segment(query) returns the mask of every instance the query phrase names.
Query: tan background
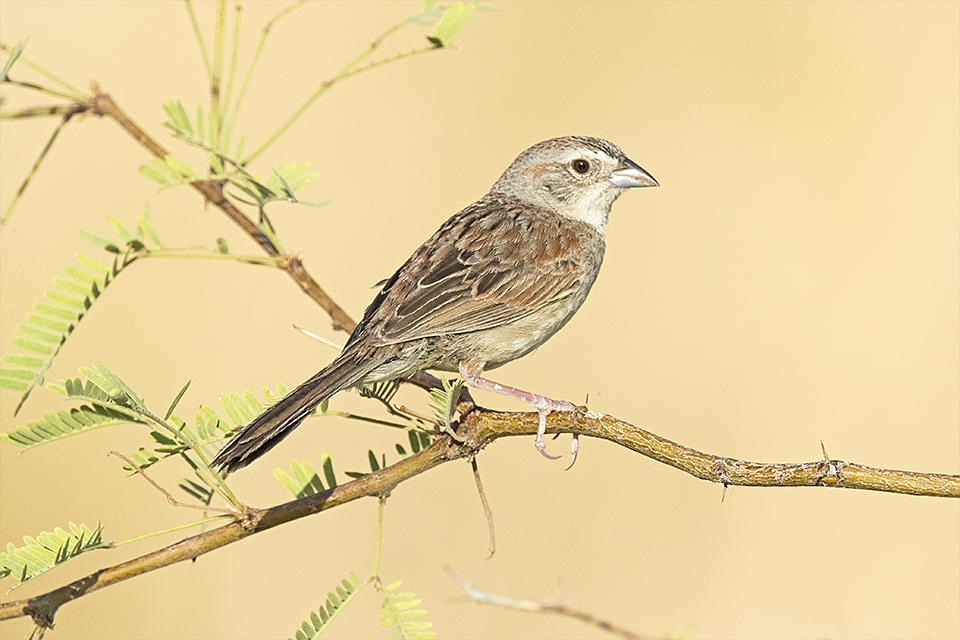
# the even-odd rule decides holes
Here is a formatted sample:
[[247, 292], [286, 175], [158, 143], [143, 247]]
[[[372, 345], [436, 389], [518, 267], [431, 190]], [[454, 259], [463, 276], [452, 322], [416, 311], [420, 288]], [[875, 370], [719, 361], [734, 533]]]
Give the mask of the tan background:
[[[322, 176], [302, 197], [335, 201], [321, 210], [276, 205], [272, 216], [289, 250], [302, 251], [313, 274], [355, 318], [373, 296], [370, 286], [390, 272], [449, 215], [481, 195], [519, 151], [540, 140], [569, 133], [608, 137], [655, 176], [663, 187], [629, 193], [614, 206], [604, 273], [578, 317], [539, 352], [498, 372], [501, 381], [580, 402], [704, 451], [761, 461], [814, 461], [823, 440], [831, 456], [882, 467], [960, 473], [959, 173], [960, 5], [953, 3], [496, 2], [497, 11], [478, 13], [455, 41], [460, 47], [396, 64], [338, 85], [254, 166], [261, 175], [285, 160], [306, 160]], [[381, 573], [420, 595], [442, 638], [606, 638], [578, 622], [474, 605], [442, 572], [447, 563], [485, 589], [518, 597], [555, 598], [645, 633], [696, 638], [943, 638], [960, 636], [960, 505], [957, 501], [849, 491], [731, 488], [721, 503], [721, 489], [603, 442], [586, 439], [574, 470], [542, 459], [527, 438], [497, 442], [478, 458], [497, 524], [498, 552], [486, 561], [486, 529], [467, 464], [450, 464], [398, 487], [387, 506]], [[95, 305], [48, 375], [63, 379], [97, 359], [107, 364], [161, 411], [187, 379], [194, 381], [178, 412], [186, 418], [224, 392], [304, 380], [335, 355], [290, 329], [297, 322], [339, 341], [325, 317], [279, 272], [231, 264], [159, 261], [136, 265]], [[62, 609], [54, 638], [286, 638], [349, 570], [365, 578], [372, 566], [377, 504], [372, 499], [282, 527], [206, 557], [115, 586]], [[0, 348], [7, 354], [18, 324], [77, 250], [92, 251], [75, 229], [108, 233], [107, 215], [130, 221], [146, 202], [167, 245], [210, 245], [222, 234], [237, 253], [256, 250], [230, 223], [186, 189], [159, 192], [135, 170], [147, 156], [111, 122], [88, 119], [68, 127], [0, 239]], [[178, 2], [3, 2], [0, 40], [9, 45], [29, 34], [28, 56], [80, 87], [94, 77], [151, 134], [176, 147], [160, 124], [165, 100], [209, 104], [198, 53], [184, 9]], [[171, 508], [145, 481], [125, 477], [109, 450], [135, 451], [145, 434], [133, 427], [109, 429], [25, 453], [2, 445], [2, 543], [73, 522], [104, 522], [106, 538], [118, 541], [186, 522], [196, 514]], [[317, 86], [384, 29], [420, 8], [412, 2], [311, 3], [275, 26], [239, 124], [254, 148]], [[365, 468], [367, 446], [390, 452], [396, 433], [332, 419], [307, 424], [260, 464], [234, 477], [235, 490], [250, 504], [264, 506], [286, 500], [272, 467], [330, 452], [339, 471]], [[5, 206], [55, 123], [3, 123], [0, 204]], [[27, 597], [175, 540], [170, 536], [84, 557], [5, 598]], [[336, 623], [330, 637], [388, 637], [374, 626], [378, 600], [371, 590]], [[63, 407], [58, 396], [40, 390], [14, 420], [15, 393], [2, 393], [3, 431]], [[242, 61], [248, 60], [262, 26], [283, 4], [244, 4]], [[385, 46], [383, 54], [418, 47], [426, 30], [415, 28]], [[52, 101], [5, 90], [9, 107]], [[29, 624], [20, 620], [0, 625], [3, 638], [21, 637]], [[157, 480], [174, 487], [181, 471], [173, 465], [157, 468]], [[197, 4], [208, 46], [214, 5]], [[354, 394], [341, 395], [335, 406], [365, 409]], [[487, 406], [519, 410], [515, 404], [485, 395]], [[556, 453], [568, 448], [566, 436], [549, 446]]]

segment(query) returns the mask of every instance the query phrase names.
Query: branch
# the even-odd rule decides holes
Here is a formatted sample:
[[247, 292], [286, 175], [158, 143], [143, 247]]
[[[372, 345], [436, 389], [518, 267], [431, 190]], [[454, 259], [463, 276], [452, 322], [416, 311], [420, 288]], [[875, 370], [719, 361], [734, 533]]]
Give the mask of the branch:
[[[597, 414], [582, 407], [578, 412], [567, 414], [551, 414], [546, 433], [569, 433], [601, 438], [615, 443], [701, 479], [729, 486], [785, 487], [816, 486], [881, 491], [913, 495], [960, 498], [960, 475], [940, 474], [881, 469], [841, 460], [834, 460], [825, 455], [823, 460], [803, 463], [758, 463], [704, 453], [677, 443], [608, 415]], [[535, 434], [537, 429], [537, 413], [502, 414], [478, 410], [465, 417], [464, 422], [480, 441], [485, 443], [504, 436]]]
[[540, 613], [551, 613], [571, 617], [627, 640], [648, 640], [649, 636], [642, 636], [628, 629], [621, 627], [581, 610], [574, 609], [560, 602], [546, 602], [515, 598], [483, 591], [455, 572], [448, 566], [446, 570], [449, 576], [462, 587], [470, 598], [479, 603], [484, 603], [509, 608]]
[[[271, 257], [283, 257], [281, 267], [311, 299], [315, 301], [331, 318], [334, 330], [343, 330], [350, 333], [356, 324], [344, 310], [332, 300], [304, 268], [301, 259], [297, 256], [283, 256], [265, 233], [249, 218], [240, 211], [223, 193], [223, 182], [198, 180], [190, 182], [190, 186], [233, 221]], [[144, 131], [124, 113], [108, 94], [101, 92], [99, 86], [94, 84], [93, 95], [87, 104], [89, 111], [97, 115], [110, 118], [132, 137], [152, 155], [163, 161], [170, 153]]]
[[[194, 536], [156, 551], [98, 572], [37, 597], [0, 604], [0, 621], [30, 615], [40, 627], [50, 627], [60, 606], [118, 582], [199, 556], [279, 525], [336, 507], [366, 496], [386, 497], [400, 483], [451, 460], [471, 458], [490, 443], [502, 437], [535, 435], [537, 428], [537, 413], [505, 413], [476, 409], [463, 417], [458, 431], [466, 440], [458, 444], [448, 437], [440, 439], [428, 448], [393, 465], [326, 491], [294, 501], [265, 509], [248, 508], [232, 522], [220, 528]], [[727, 485], [779, 487], [816, 486], [883, 491], [916, 495], [960, 498], [960, 476], [879, 469], [844, 461], [827, 459], [805, 463], [757, 463], [706, 454], [663, 438], [611, 416], [596, 414], [583, 408], [571, 414], [554, 413], [548, 418], [547, 433], [568, 433], [603, 438], [702, 479]]]

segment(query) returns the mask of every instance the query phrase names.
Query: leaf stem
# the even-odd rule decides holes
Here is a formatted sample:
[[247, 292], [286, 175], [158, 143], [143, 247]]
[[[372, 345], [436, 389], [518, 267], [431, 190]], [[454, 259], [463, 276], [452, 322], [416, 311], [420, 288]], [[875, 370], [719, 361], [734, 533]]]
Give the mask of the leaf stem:
[[202, 33], [196, 18], [191, 0], [185, 0], [185, 4], [201, 54], [205, 70], [209, 79], [212, 79], [212, 72], [210, 62], [203, 41]]
[[228, 514], [220, 514], [222, 515], [213, 516], [201, 520], [179, 525], [166, 529], [146, 534], [125, 540], [110, 543], [111, 548], [118, 547], [137, 542], [154, 537], [181, 530], [197, 526], [200, 526], [226, 518], [231, 518], [235, 516]]
[[405, 25], [410, 24], [409, 18], [390, 27], [374, 40], [368, 47], [330, 79], [323, 81], [298, 110], [272, 135], [257, 149], [243, 160], [241, 164], [247, 164], [255, 159], [278, 139], [298, 120], [315, 101], [335, 84], [340, 81], [391, 62], [428, 52], [442, 49], [434, 46], [430, 46], [388, 57], [380, 61], [359, 68], [355, 68], [357, 64], [379, 47], [386, 38], [392, 35]]
[[[84, 102], [85, 100], [84, 92], [51, 73], [22, 54], [19, 58], [24, 64], [69, 92], [69, 95], [63, 95], [60, 97], [65, 97], [73, 101]], [[0, 45], [0, 50], [10, 52], [9, 48], [5, 45]], [[34, 84], [31, 88], [35, 88], [39, 90], [44, 89]]]
[[213, 71], [210, 81], [211, 103], [211, 125], [213, 129], [211, 136], [212, 143], [218, 150], [220, 147], [221, 117], [220, 108], [221, 100], [220, 96], [221, 88], [221, 80], [223, 57], [223, 45], [225, 25], [226, 0], [217, 0], [216, 21], [214, 36], [213, 65]]

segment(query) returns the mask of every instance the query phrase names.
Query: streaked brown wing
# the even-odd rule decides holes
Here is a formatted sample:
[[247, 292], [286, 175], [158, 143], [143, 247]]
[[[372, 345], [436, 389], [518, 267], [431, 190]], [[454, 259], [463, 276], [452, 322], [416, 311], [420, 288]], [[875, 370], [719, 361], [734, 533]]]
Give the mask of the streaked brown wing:
[[481, 200], [450, 219], [426, 242], [388, 282], [365, 314], [363, 323], [373, 344], [388, 344], [444, 334], [477, 331], [513, 322], [548, 304], [573, 293], [580, 287], [583, 273], [580, 261], [572, 258], [579, 251], [581, 234], [593, 232], [581, 223], [564, 219], [554, 214], [520, 209], [498, 202], [506, 215], [491, 213], [492, 202]]

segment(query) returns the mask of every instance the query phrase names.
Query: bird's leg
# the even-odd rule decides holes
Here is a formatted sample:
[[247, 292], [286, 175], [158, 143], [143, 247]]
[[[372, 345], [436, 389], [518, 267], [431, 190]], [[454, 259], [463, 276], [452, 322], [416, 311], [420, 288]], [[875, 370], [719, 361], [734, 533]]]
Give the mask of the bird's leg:
[[546, 425], [546, 416], [552, 412], [569, 412], [578, 409], [575, 405], [565, 401], [560, 401], [505, 385], [483, 378], [477, 371], [466, 368], [462, 363], [459, 368], [459, 372], [466, 384], [471, 387], [500, 394], [523, 402], [537, 408], [539, 421], [535, 445], [538, 451], [549, 459], [558, 459], [563, 456], [553, 456], [545, 452], [544, 436]]

